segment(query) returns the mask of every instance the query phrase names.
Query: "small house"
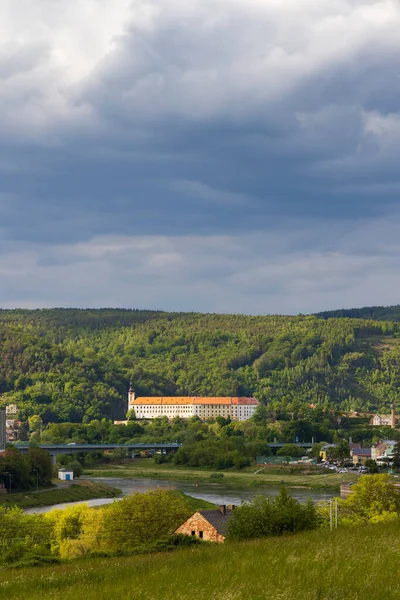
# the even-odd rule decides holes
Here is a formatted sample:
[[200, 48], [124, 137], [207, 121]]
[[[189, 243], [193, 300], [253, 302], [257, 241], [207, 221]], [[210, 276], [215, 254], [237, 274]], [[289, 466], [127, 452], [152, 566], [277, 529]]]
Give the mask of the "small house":
[[321, 450], [320, 452], [320, 456], [321, 460], [326, 461], [328, 460], [329, 453], [331, 450], [336, 448], [336, 444], [329, 443], [331, 444], [325, 444]]
[[358, 465], [359, 464], [364, 465], [368, 459], [371, 459], [371, 448], [356, 448], [358, 449], [354, 449], [351, 453], [352, 459], [352, 461], [354, 465]]
[[74, 477], [74, 473], [73, 470], [64, 468], [60, 468], [58, 471], [58, 478], [63, 481], [73, 481]]
[[389, 415], [379, 415], [377, 414], [372, 418], [371, 423], [374, 426], [391, 426], [391, 416]]
[[211, 541], [220, 543], [224, 543], [227, 532], [229, 521], [232, 517], [233, 506], [228, 507], [222, 505], [217, 509], [205, 510], [197, 511], [182, 524], [175, 532], [177, 534], [182, 534], [191, 536], [195, 536], [205, 541]]

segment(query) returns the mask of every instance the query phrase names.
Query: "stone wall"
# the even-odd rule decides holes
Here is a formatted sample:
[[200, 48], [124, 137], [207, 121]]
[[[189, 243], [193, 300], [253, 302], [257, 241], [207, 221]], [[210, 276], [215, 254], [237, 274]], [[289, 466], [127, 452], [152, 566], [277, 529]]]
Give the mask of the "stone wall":
[[200, 532], [203, 532], [202, 536], [202, 540], [223, 543], [225, 539], [224, 535], [219, 534], [217, 530], [198, 512], [197, 512], [193, 515], [174, 532], [178, 534], [193, 535], [193, 531], [196, 537], [201, 538]]

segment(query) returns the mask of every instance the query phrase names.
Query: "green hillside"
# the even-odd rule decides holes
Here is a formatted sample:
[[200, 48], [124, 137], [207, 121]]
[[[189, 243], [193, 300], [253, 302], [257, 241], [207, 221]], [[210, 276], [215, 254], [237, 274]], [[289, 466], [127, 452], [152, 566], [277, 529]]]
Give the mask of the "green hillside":
[[398, 576], [400, 564], [400, 532], [398, 520], [388, 525], [377, 525], [337, 530], [331, 534], [327, 531], [316, 531], [289, 536], [248, 542], [227, 543], [221, 546], [209, 545], [184, 550], [171, 554], [149, 554], [141, 556], [97, 559], [81, 559], [47, 567], [4, 570], [0, 572], [1, 596], [10, 600], [59, 600], [105, 600], [121, 598], [128, 600], [188, 600], [194, 598], [198, 600], [342, 600], [349, 598], [360, 600], [398, 600], [400, 593], [400, 580]]
[[313, 316], [259, 316], [169, 313], [150, 311], [106, 309], [96, 310], [55, 309], [30, 311], [24, 310], [0, 311], [0, 384], [1, 404], [16, 402], [22, 409], [22, 418], [38, 413], [45, 422], [85, 422], [104, 417], [123, 418], [126, 407], [126, 395], [131, 376], [138, 395], [254, 395], [272, 410], [290, 409], [311, 403], [348, 410], [386, 410], [393, 401], [400, 407], [399, 387], [400, 379], [400, 324], [395, 322], [354, 319], [324, 319]]

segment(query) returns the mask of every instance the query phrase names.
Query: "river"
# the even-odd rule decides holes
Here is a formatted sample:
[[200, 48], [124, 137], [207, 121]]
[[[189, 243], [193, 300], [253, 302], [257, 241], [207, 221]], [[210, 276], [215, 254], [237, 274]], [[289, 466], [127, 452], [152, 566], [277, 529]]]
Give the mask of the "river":
[[[240, 505], [244, 501], [250, 501], [257, 495], [274, 496], [279, 493], [280, 487], [268, 486], [253, 488], [243, 488], [227, 486], [222, 483], [196, 483], [180, 481], [149, 479], [105, 478], [91, 478], [91, 481], [105, 483], [113, 487], [121, 489], [123, 496], [138, 492], [144, 492], [156, 489], [175, 489], [193, 497], [205, 500], [217, 505], [224, 504]], [[73, 502], [44, 507], [37, 507], [24, 510], [28, 514], [40, 514], [48, 512], [54, 508], [61, 509], [80, 504], [86, 504], [92, 507], [99, 506], [113, 502], [115, 498], [101, 498], [92, 500]], [[331, 499], [336, 493], [326, 491], [303, 488], [291, 488], [290, 492], [293, 497], [301, 501], [305, 501], [310, 498], [316, 501]]]

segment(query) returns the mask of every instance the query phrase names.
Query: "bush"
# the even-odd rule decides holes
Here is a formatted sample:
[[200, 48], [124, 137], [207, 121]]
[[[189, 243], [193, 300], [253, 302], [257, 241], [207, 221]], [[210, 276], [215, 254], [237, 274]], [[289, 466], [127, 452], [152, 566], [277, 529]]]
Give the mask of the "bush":
[[27, 557], [31, 557], [33, 552], [35, 555], [50, 555], [50, 540], [51, 528], [50, 524], [44, 521], [42, 515], [30, 515], [24, 514], [22, 510], [14, 507], [10, 508], [0, 507], [0, 564], [6, 565], [13, 564], [23, 560]]
[[164, 464], [168, 462], [168, 456], [165, 454], [155, 454], [154, 457], [154, 462], [157, 464]]
[[73, 461], [68, 464], [68, 468], [73, 470], [74, 478], [78, 478], [82, 475], [83, 469], [81, 464], [77, 461]]
[[44, 566], [53, 564], [57, 564], [61, 561], [57, 557], [46, 555], [27, 554], [20, 560], [7, 566], [10, 568], [22, 568], [29, 567]]
[[[391, 522], [400, 519], [400, 493], [388, 475], [385, 474], [363, 475], [356, 484], [352, 486], [352, 492], [345, 500], [337, 499], [339, 504], [339, 522], [341, 526], [351, 526], [362, 525], [371, 523]], [[329, 527], [329, 506], [320, 505], [318, 509], [319, 519], [321, 528], [325, 528]]]
[[252, 503], [246, 503], [235, 509], [228, 528], [228, 539], [239, 540], [275, 536], [307, 530], [315, 529], [317, 525], [317, 511], [311, 499], [303, 504], [291, 497], [285, 487], [276, 498], [271, 498], [262, 496], [257, 498]]
[[183, 499], [172, 492], [164, 490], [156, 490], [144, 493], [136, 493], [108, 506], [103, 512], [100, 550], [106, 549], [112, 552], [124, 551], [129, 552], [136, 547], [156, 543], [159, 539], [164, 539], [173, 533], [180, 524], [192, 513]]
[[300, 457], [302, 456], [304, 452], [302, 448], [295, 444], [285, 444], [283, 447], [278, 449], [276, 454], [278, 455], [276, 456], [289, 457]]
[[234, 465], [235, 469], [239, 470], [245, 467], [250, 465], [250, 459], [247, 457], [240, 456], [236, 457], [234, 461]]
[[210, 480], [215, 481], [220, 481], [224, 479], [224, 474], [222, 473], [211, 473], [210, 476]]
[[370, 474], [375, 474], [379, 472], [379, 469], [377, 464], [375, 460], [371, 459], [367, 459], [365, 462], [365, 466], [367, 467]]

